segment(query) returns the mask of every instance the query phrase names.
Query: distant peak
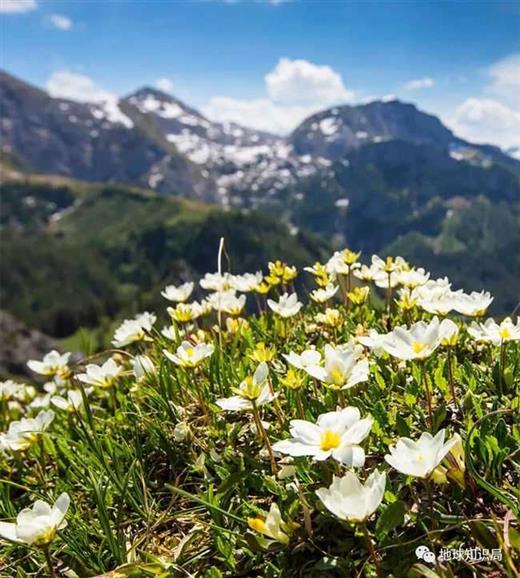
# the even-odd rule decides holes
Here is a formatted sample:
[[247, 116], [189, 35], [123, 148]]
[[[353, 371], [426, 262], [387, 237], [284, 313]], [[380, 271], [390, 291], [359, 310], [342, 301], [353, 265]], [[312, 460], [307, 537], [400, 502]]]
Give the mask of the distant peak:
[[129, 100], [134, 99], [141, 100], [151, 96], [156, 99], [162, 101], [170, 102], [175, 100], [172, 95], [161, 90], [157, 88], [149, 86], [143, 86], [132, 93], [125, 98]]

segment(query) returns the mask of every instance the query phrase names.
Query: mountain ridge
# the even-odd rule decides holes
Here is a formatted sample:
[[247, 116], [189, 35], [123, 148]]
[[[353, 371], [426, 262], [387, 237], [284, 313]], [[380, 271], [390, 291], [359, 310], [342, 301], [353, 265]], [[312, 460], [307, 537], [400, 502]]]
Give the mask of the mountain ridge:
[[126, 183], [151, 188], [162, 193], [193, 197], [223, 205], [255, 207], [276, 194], [310, 177], [325, 172], [331, 163], [347, 158], [349, 153], [369, 144], [398, 140], [443, 147], [461, 162], [487, 164], [497, 162], [520, 171], [520, 162], [492, 145], [474, 145], [457, 137], [434, 116], [420, 110], [413, 104], [395, 100], [331, 107], [309, 116], [285, 138], [232, 123], [213, 122], [197, 110], [170, 94], [152, 87], [144, 86], [115, 102], [99, 103], [83, 103], [49, 96], [45, 91], [0, 70], [0, 94], [3, 118], [0, 132], [4, 150], [14, 153], [35, 170], [51, 174], [61, 174], [85, 180]]

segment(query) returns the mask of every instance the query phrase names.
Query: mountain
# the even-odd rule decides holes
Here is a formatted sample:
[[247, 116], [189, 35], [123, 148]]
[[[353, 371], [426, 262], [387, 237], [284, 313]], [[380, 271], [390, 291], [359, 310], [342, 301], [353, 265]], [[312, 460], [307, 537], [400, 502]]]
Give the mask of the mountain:
[[[160, 228], [174, 206], [166, 197], [186, 197], [226, 208], [257, 212], [251, 226], [259, 234], [259, 212], [266, 216], [263, 232], [275, 222], [287, 224], [292, 232], [309, 231], [321, 235], [330, 246], [348, 245], [366, 253], [384, 253], [396, 247], [411, 259], [420, 254], [420, 262], [435, 274], [444, 274], [448, 267], [456, 285], [468, 288], [493, 289], [502, 294], [495, 310], [502, 313], [514, 309], [520, 289], [520, 264], [508, 256], [520, 242], [520, 160], [491, 145], [475, 145], [458, 138], [437, 118], [398, 100], [377, 101], [355, 106], [338, 106], [313, 114], [285, 138], [233, 124], [213, 122], [199, 112], [171, 95], [146, 86], [118, 101], [93, 104], [57, 99], [5, 73], [0, 74], [0, 100], [2, 107], [1, 136], [3, 165], [13, 171], [37, 172], [103, 183], [120, 183], [145, 188], [160, 195], [153, 201], [129, 203], [129, 217], [150, 227], [148, 211], [159, 211], [152, 226]], [[90, 206], [82, 234], [78, 225], [72, 238], [89, 237], [90, 228], [129, 258], [131, 251], [123, 252], [124, 242], [134, 246], [134, 237], [127, 237], [131, 227], [123, 212], [131, 197], [109, 197], [122, 187], [106, 187], [104, 193], [86, 193], [85, 205], [80, 192], [88, 186], [78, 182], [43, 193], [41, 189], [12, 188], [7, 201], [12, 232], [30, 209], [32, 227], [42, 218], [43, 227], [60, 230], [55, 221], [68, 224]], [[150, 235], [153, 251], [159, 251], [163, 232]], [[120, 231], [119, 222], [127, 235], [116, 242], [109, 239]], [[91, 269], [91, 283], [107, 273]], [[137, 261], [147, 270], [136, 247]], [[239, 212], [229, 217], [236, 225]], [[507, 221], [507, 234], [499, 224]], [[18, 194], [26, 201], [13, 200]], [[227, 219], [219, 214], [219, 224]]]
[[[118, 101], [110, 100], [104, 103], [82, 103], [56, 98], [5, 73], [0, 73], [0, 97], [2, 104], [2, 122], [0, 129], [3, 150], [16, 156], [34, 171], [67, 176], [89, 181], [118, 182], [147, 187], [162, 193], [195, 198], [223, 205], [250, 208], [274, 206], [277, 214], [290, 221], [292, 217], [291, 202], [300, 197], [308, 181], [328, 179], [338, 163], [343, 166], [356, 163], [359, 151], [369, 146], [375, 167], [385, 162], [389, 142], [438, 149], [456, 161], [486, 170], [491, 167], [520, 172], [520, 162], [492, 146], [473, 145], [458, 138], [435, 117], [397, 100], [373, 102], [356, 106], [338, 106], [312, 115], [285, 138], [246, 128], [233, 123], [212, 122], [196, 110], [172, 96], [150, 87], [145, 87]], [[453, 191], [460, 187], [461, 182], [453, 180], [449, 183]]]
[[35, 176], [10, 169], [1, 183], [2, 209], [0, 225], [0, 244], [3, 250], [0, 265], [0, 301], [4, 309], [32, 327], [55, 337], [66, 337], [81, 327], [107, 326], [113, 318], [134, 314], [147, 308], [164, 312], [166, 303], [159, 293], [165, 285], [198, 278], [207, 272], [215, 270], [219, 238], [226, 237], [226, 250], [235, 273], [261, 269], [270, 260], [282, 258], [300, 267], [326, 255], [331, 249], [315, 236], [302, 233], [290, 234], [286, 226], [265, 215], [255, 213], [243, 214], [236, 210], [223, 210], [218, 207], [121, 185], [84, 183], [61, 177]]
[[216, 201], [215, 184], [204, 176], [200, 167], [183, 156], [159, 134], [150, 135], [124, 113], [118, 103], [114, 101], [101, 104], [82, 103], [51, 97], [45, 92], [23, 82], [4, 72], [0, 72], [0, 99], [2, 111], [0, 130], [2, 150], [16, 156], [35, 172], [68, 176], [88, 181], [121, 182], [145, 186], [159, 170], [162, 175], [162, 186], [158, 188], [165, 192], [212, 201]]

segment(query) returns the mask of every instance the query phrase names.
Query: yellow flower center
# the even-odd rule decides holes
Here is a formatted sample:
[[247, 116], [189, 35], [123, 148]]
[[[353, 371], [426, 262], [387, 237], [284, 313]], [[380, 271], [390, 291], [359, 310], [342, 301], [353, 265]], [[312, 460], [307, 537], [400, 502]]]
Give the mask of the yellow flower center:
[[321, 435], [320, 446], [321, 450], [326, 451], [338, 448], [341, 442], [341, 437], [339, 433], [332, 431], [327, 430]]
[[413, 349], [414, 353], [419, 354], [423, 352], [426, 349], [427, 345], [427, 344], [416, 341], [415, 340], [412, 344], [412, 351]]
[[186, 351], [186, 355], [191, 358], [192, 357], [193, 357], [195, 351], [194, 348], [190, 347], [185, 350]]
[[511, 338], [511, 334], [510, 330], [506, 327], [501, 327], [499, 331], [500, 337], [503, 339], [509, 339]]
[[333, 368], [330, 372], [330, 374], [331, 382], [335, 385], [339, 386], [343, 385], [345, 381], [343, 373], [340, 368]]
[[256, 517], [258, 518], [248, 518], [248, 526], [252, 529], [260, 533], [265, 533], [266, 531], [266, 527], [265, 520], [262, 518]]
[[54, 539], [56, 535], [57, 531], [56, 532], [56, 527], [45, 528], [40, 534], [36, 535], [32, 544], [37, 547], [44, 547], [51, 543]]

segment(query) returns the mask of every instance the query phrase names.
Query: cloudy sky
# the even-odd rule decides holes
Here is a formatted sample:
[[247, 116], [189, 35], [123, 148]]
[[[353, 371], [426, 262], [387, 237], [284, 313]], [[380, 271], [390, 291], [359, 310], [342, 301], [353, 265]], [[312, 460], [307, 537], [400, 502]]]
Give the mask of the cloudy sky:
[[334, 0], [207, 0], [0, 0], [0, 24], [3, 33], [1, 67], [59, 96], [81, 100], [99, 100], [127, 94], [143, 85], [157, 86], [196, 107], [212, 119], [230, 120], [278, 133], [287, 133], [309, 113], [339, 103], [357, 103], [393, 95], [438, 115], [461, 136], [477, 142], [491, 142], [506, 148], [520, 146], [520, 1], [500, 1], [429, 0], [362, 2]]

